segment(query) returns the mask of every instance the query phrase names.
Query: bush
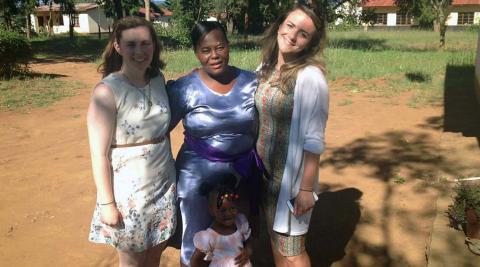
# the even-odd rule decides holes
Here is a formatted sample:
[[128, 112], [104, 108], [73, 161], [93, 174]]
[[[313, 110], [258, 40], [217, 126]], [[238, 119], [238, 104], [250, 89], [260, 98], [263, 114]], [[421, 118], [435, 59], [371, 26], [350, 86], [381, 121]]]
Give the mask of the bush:
[[28, 61], [32, 55], [32, 51], [30, 43], [26, 38], [18, 33], [0, 30], [0, 77], [3, 78], [8, 78], [12, 77], [15, 73], [28, 71]]
[[157, 34], [160, 38], [165, 46], [169, 47], [178, 48], [187, 48], [191, 47], [190, 32], [188, 28], [179, 23], [175, 23], [165, 27], [159, 25], [155, 25], [155, 27]]
[[466, 209], [475, 209], [476, 214], [480, 214], [480, 184], [474, 183], [463, 182], [458, 184], [454, 189], [453, 203], [448, 207], [447, 214], [453, 227], [457, 229], [460, 227], [458, 226], [464, 224], [467, 222], [466, 215]]

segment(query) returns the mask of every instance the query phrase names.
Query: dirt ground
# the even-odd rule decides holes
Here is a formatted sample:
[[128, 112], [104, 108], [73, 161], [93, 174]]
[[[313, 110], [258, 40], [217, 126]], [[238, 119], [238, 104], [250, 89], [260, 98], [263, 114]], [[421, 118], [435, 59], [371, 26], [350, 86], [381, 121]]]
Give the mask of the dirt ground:
[[[321, 159], [320, 179], [323, 190], [314, 212], [307, 244], [314, 266], [426, 266], [426, 253], [435, 212], [436, 199], [450, 180], [459, 176], [480, 176], [479, 147], [476, 138], [464, 137], [460, 133], [444, 132], [444, 106], [412, 108], [407, 105], [409, 93], [390, 98], [379, 97], [372, 93], [355, 93], [342, 90], [342, 81], [331, 82], [330, 115], [327, 128], [327, 150]], [[61, 101], [50, 107], [26, 112], [0, 112], [0, 182], [0, 266], [117, 266], [116, 253], [111, 247], [89, 243], [87, 237], [96, 194], [91, 172], [86, 127], [86, 111], [91, 90], [100, 78], [92, 63], [70, 61], [37, 63], [32, 66], [36, 72], [65, 75], [60, 79], [85, 82], [85, 88], [80, 90], [78, 95]], [[271, 266], [266, 247], [260, 240], [255, 246], [254, 266]], [[161, 266], [178, 266], [179, 251], [168, 247], [163, 256]], [[182, 130], [177, 128], [171, 136], [175, 155], [183, 139]]]

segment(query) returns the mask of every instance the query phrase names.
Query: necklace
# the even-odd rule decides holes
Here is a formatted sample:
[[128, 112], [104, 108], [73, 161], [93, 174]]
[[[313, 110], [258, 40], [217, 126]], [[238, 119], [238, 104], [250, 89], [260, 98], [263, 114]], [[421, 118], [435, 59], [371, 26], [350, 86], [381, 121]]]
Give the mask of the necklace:
[[[142, 90], [133, 84], [128, 77], [123, 73], [121, 73], [121, 74], [129, 84], [142, 94], [144, 98], [145, 101], [146, 99], [149, 107], [150, 105], [150, 108], [153, 104], [151, 100], [151, 88], [150, 83], [151, 85], [151, 79], [149, 79], [148, 86], [148, 92], [145, 88], [145, 90]], [[144, 91], [147, 91], [148, 95], [148, 98], [147, 96]], [[144, 87], [146, 87], [145, 85]]]

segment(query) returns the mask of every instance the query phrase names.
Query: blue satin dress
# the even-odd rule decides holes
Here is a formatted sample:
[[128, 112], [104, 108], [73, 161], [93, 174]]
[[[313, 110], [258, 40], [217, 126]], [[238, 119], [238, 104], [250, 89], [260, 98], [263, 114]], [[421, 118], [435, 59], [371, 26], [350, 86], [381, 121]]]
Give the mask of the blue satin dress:
[[[171, 110], [171, 116], [170, 129], [173, 129], [182, 119], [185, 131], [189, 134], [230, 155], [246, 152], [253, 148], [256, 141], [258, 121], [254, 103], [254, 94], [258, 84], [254, 73], [247, 71], [236, 69], [237, 75], [236, 81], [231, 91], [226, 94], [221, 94], [212, 90], [205, 85], [196, 71], [168, 85], [168, 92]], [[229, 174], [235, 174], [231, 163], [213, 162], [201, 157], [184, 143], [179, 152], [176, 159], [177, 177], [177, 191], [182, 217], [183, 234], [181, 252], [181, 262], [189, 266], [190, 259], [194, 251], [193, 238], [197, 232], [208, 228], [213, 220], [208, 211], [208, 202], [205, 196], [200, 195], [198, 187], [204, 182], [215, 183], [218, 178]]]

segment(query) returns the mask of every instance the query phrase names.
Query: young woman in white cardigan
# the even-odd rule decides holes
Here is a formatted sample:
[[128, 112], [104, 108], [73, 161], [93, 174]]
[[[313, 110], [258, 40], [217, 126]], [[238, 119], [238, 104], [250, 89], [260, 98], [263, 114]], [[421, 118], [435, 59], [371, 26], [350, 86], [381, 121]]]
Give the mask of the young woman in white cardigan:
[[[259, 133], [256, 148], [265, 166], [267, 175], [265, 177], [262, 204], [265, 213], [276, 266], [311, 266], [310, 259], [305, 249], [305, 239], [312, 211], [315, 204], [315, 193], [318, 187], [318, 163], [320, 155], [324, 149], [324, 135], [328, 112], [328, 90], [323, 65], [314, 57], [322, 51], [325, 41], [325, 26], [312, 8], [302, 5], [297, 5], [271, 25], [262, 38], [262, 64], [258, 70], [259, 86], [255, 95], [255, 104], [259, 114]], [[287, 203], [292, 198], [293, 210], [289, 210]]]

